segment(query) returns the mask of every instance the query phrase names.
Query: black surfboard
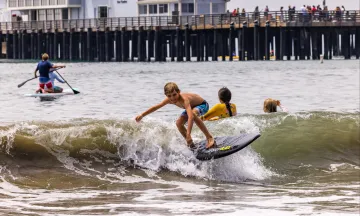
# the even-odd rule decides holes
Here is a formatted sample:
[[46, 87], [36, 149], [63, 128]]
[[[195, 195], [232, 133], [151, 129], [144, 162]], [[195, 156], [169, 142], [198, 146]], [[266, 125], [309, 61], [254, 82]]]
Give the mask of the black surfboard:
[[232, 154], [237, 152], [244, 148], [260, 137], [260, 134], [256, 133], [245, 133], [237, 136], [219, 137], [215, 137], [216, 145], [217, 146], [209, 149], [206, 149], [205, 147], [208, 141], [204, 140], [199, 143], [194, 145], [197, 147], [194, 151], [195, 154], [197, 159], [201, 161], [221, 158]]

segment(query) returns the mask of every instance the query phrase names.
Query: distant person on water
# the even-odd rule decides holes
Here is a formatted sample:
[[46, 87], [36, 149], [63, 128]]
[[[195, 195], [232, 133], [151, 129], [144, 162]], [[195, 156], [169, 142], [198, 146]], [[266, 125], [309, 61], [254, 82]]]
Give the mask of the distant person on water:
[[220, 103], [215, 105], [204, 115], [199, 118], [204, 121], [211, 121], [218, 120], [222, 118], [232, 117], [237, 115], [236, 105], [232, 103], [230, 103], [232, 95], [230, 90], [228, 88], [224, 87], [218, 91], [218, 96]]
[[[49, 72], [50, 74], [52, 68], [54, 69], [63, 68], [66, 66], [58, 66], [54, 65], [48, 61], [49, 57], [48, 54], [44, 53], [42, 56], [42, 61], [39, 62], [34, 72], [34, 75], [36, 79], [37, 77], [37, 71], [39, 71], [39, 88], [36, 92], [36, 93], [40, 92], [45, 93], [54, 93], [53, 85], [50, 79]], [[47, 89], [45, 91], [45, 85]]]
[[277, 111], [277, 107], [280, 107], [283, 112], [288, 112], [288, 110], [283, 106], [281, 104], [280, 100], [277, 100], [269, 98], [264, 101], [263, 111], [266, 113], [278, 112]]
[[[206, 136], [207, 142], [206, 148], [210, 148], [215, 146], [215, 141], [212, 135], [208, 131], [202, 120], [197, 116], [203, 115], [209, 110], [209, 106], [207, 102], [203, 98], [196, 94], [192, 93], [181, 93], [176, 83], [170, 82], [164, 86], [164, 93], [166, 97], [162, 102], [156, 105], [151, 107], [146, 111], [135, 118], [136, 122], [140, 122], [142, 118], [166, 105], [171, 104], [175, 105], [181, 108], [185, 109], [177, 120], [176, 124], [181, 135], [186, 139], [188, 147], [193, 148], [195, 147], [191, 136], [192, 127], [194, 122]], [[187, 128], [184, 126], [187, 121], [188, 123]]]

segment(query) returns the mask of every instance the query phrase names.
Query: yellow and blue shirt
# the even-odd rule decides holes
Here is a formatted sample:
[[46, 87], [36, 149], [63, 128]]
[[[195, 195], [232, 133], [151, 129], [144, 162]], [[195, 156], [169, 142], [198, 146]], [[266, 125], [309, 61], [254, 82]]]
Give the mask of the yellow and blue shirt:
[[[226, 107], [226, 104], [221, 103], [215, 105], [204, 115], [200, 117], [203, 121], [205, 121], [210, 120], [208, 121], [218, 120], [218, 119], [230, 117], [230, 115]], [[231, 103], [230, 104], [231, 109], [232, 113], [232, 116], [234, 116], [237, 114], [236, 105]]]

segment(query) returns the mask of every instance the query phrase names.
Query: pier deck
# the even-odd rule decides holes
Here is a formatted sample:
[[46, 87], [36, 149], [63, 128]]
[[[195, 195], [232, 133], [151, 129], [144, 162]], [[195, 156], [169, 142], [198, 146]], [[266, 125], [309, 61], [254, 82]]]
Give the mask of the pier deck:
[[198, 61], [217, 60], [219, 55], [224, 60], [232, 61], [234, 56], [241, 61], [245, 60], [296, 59], [319, 59], [321, 54], [326, 59], [330, 59], [334, 56], [344, 56], [345, 59], [350, 59], [352, 55], [359, 59], [360, 41], [360, 10], [352, 11], [334, 11], [311, 13], [291, 12], [285, 11], [238, 14], [236, 17], [229, 14], [215, 15], [136, 17], [124, 17], [114, 18], [44, 21], [12, 22], [0, 23], [0, 42], [2, 42], [2, 57], [12, 59], [38, 59], [41, 53], [48, 52], [54, 59], [84, 61], [149, 61], [153, 58], [157, 61], [165, 61], [167, 57], [174, 61], [190, 61], [191, 57], [196, 57]]

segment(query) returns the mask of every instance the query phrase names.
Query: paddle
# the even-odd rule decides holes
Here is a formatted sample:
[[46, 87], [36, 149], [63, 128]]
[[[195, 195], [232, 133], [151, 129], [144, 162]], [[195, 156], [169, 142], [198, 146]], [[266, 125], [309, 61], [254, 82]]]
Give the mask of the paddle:
[[[26, 84], [27, 82], [37, 78], [39, 77], [34, 77], [32, 78], [31, 78], [18, 85], [18, 89], [19, 88]], [[56, 70], [52, 70], [50, 71], [54, 71]]]
[[34, 77], [30, 79], [29, 79], [18, 85], [18, 88], [22, 87], [23, 85], [27, 83], [27, 82], [37, 78], [38, 77]]
[[73, 89], [67, 81], [62, 77], [60, 73], [56, 70], [56, 71], [58, 74], [66, 83], [72, 90], [74, 93], [74, 94], [78, 94], [81, 92], [74, 90], [76, 89]]

